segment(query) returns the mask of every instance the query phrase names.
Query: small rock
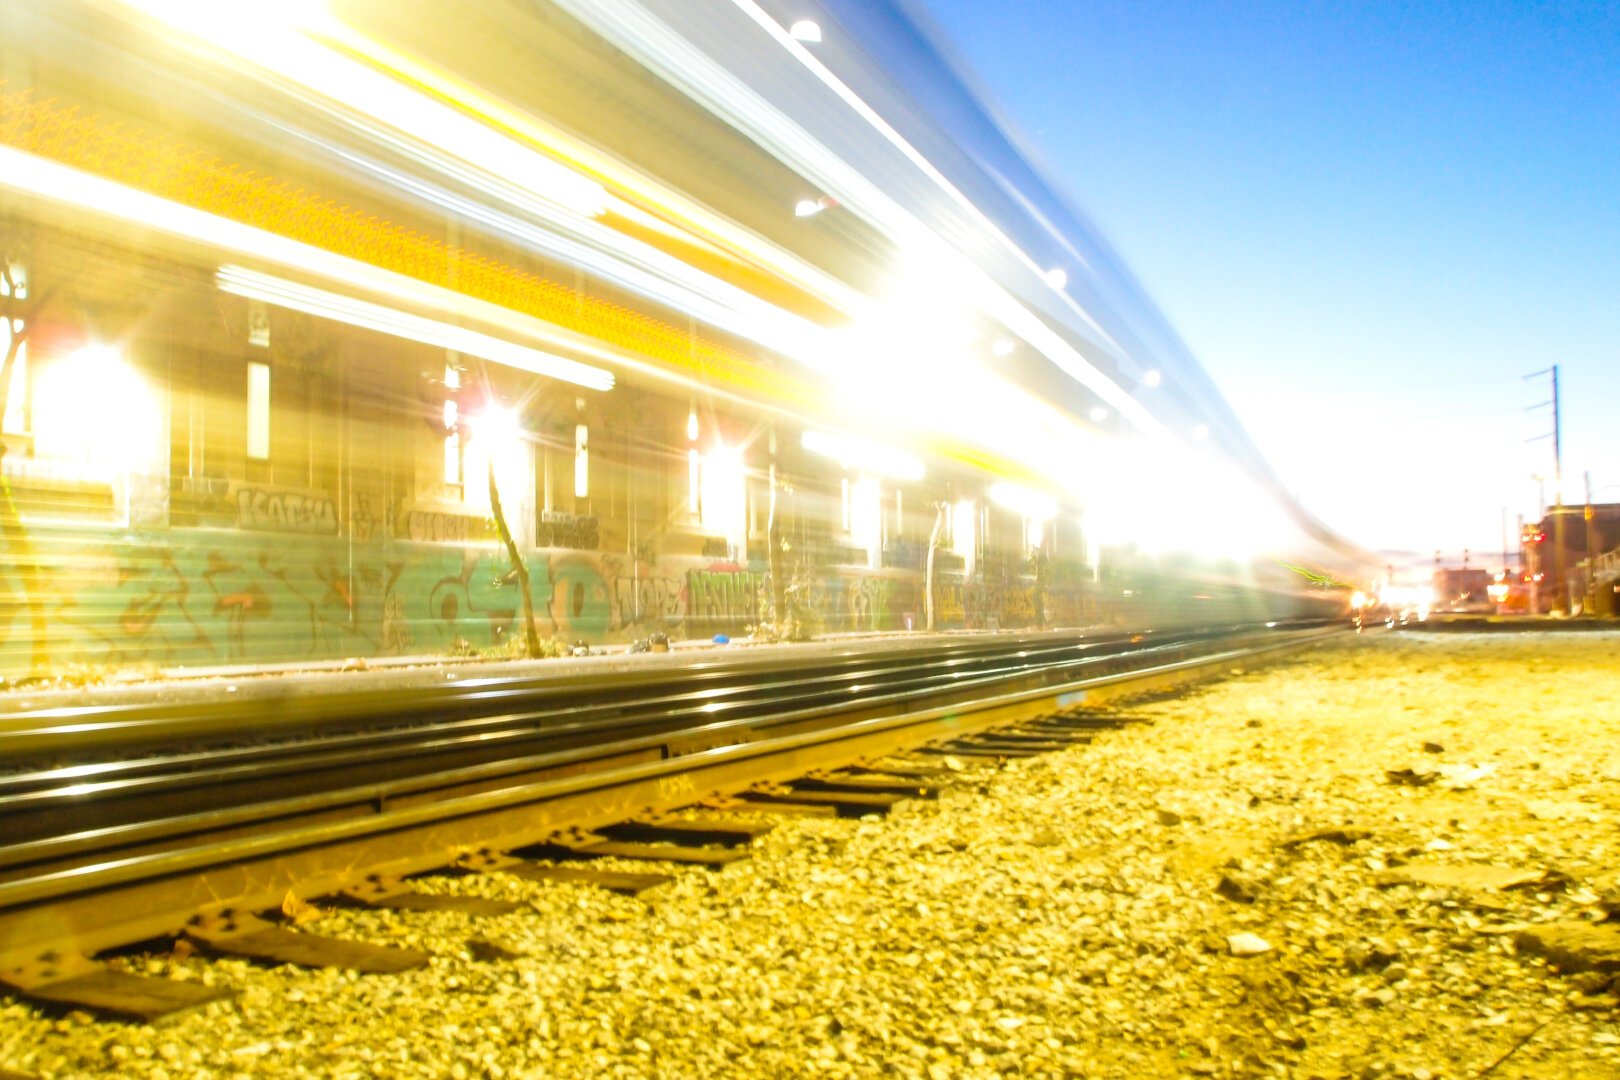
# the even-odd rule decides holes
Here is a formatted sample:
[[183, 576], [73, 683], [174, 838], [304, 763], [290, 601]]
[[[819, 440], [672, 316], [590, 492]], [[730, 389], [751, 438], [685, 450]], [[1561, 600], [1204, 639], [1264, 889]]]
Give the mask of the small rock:
[[1350, 845], [1369, 838], [1373, 835], [1370, 829], [1352, 826], [1318, 829], [1308, 833], [1297, 834], [1282, 841], [1281, 846], [1288, 848], [1297, 847], [1307, 843], [1319, 841]]
[[1433, 754], [1439, 754], [1444, 753], [1444, 746], [1438, 742], [1430, 741], [1424, 741], [1421, 745], [1422, 752]]
[[1248, 957], [1257, 956], [1271, 951], [1272, 947], [1270, 943], [1257, 935], [1250, 932], [1241, 932], [1229, 935], [1226, 939], [1228, 952], [1232, 955], [1238, 957]]
[[1167, 809], [1160, 808], [1156, 810], [1156, 818], [1160, 824], [1167, 827], [1180, 825], [1184, 820], [1181, 814]]
[[1598, 1011], [1605, 1012], [1620, 1008], [1620, 998], [1612, 994], [1600, 995], [1575, 995], [1569, 1001], [1570, 1008], [1581, 1011]]
[[1406, 768], [1385, 771], [1387, 782], [1391, 784], [1410, 786], [1428, 786], [1440, 778], [1439, 770], [1426, 766], [1420, 769]]
[[1542, 956], [1565, 973], [1590, 971], [1614, 973], [1620, 971], [1620, 926], [1579, 922], [1557, 922], [1528, 928], [1515, 936], [1515, 945], [1521, 953]]
[[1346, 964], [1352, 971], [1380, 971], [1396, 962], [1400, 955], [1388, 945], [1376, 938], [1372, 938], [1365, 941], [1351, 943], [1345, 951]]
[[1605, 991], [1616, 981], [1613, 975], [1598, 971], [1588, 971], [1575, 974], [1570, 980], [1572, 987], [1583, 994], [1599, 994]]
[[497, 962], [510, 961], [522, 958], [526, 953], [496, 941], [480, 937], [468, 940], [466, 944], [469, 954], [473, 960], [480, 962]]
[[1499, 890], [1540, 883], [1547, 877], [1547, 871], [1543, 869], [1529, 870], [1480, 864], [1462, 866], [1414, 862], [1378, 872], [1374, 883], [1382, 888], [1403, 885], [1428, 885], [1462, 889], [1487, 890]]
[[1215, 890], [1217, 894], [1229, 900], [1240, 903], [1251, 904], [1255, 902], [1258, 896], [1258, 890], [1255, 884], [1247, 879], [1231, 874], [1223, 874]]

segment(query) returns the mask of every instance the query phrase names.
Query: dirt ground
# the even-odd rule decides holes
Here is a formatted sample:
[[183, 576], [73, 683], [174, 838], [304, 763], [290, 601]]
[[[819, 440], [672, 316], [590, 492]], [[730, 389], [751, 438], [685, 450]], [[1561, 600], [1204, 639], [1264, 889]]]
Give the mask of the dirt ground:
[[753, 1077], [991, 1077], [1620, 1078], [1620, 872], [1620, 634], [1434, 635], [1378, 631], [1230, 677], [1186, 695], [1120, 710], [1148, 720], [1060, 754], [961, 769], [940, 796], [881, 819], [785, 821], [724, 872], [689, 871], [638, 898], [494, 875], [425, 879], [422, 889], [519, 899], [525, 910], [498, 918], [335, 910], [309, 927], [325, 934], [418, 946], [436, 955], [429, 967], [399, 976], [363, 976], [167, 954], [118, 960], [136, 970], [233, 986], [239, 995], [155, 1027], [109, 1025], [0, 998], [0, 1066], [42, 1076]]

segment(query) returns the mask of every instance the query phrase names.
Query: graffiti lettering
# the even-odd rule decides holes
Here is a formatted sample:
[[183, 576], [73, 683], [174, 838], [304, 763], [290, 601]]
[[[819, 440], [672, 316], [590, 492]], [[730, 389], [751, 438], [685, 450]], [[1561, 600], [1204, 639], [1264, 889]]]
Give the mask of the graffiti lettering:
[[[352, 536], [222, 533], [217, 528], [106, 533], [99, 545], [50, 570], [48, 616], [54, 635], [53, 660], [94, 664], [181, 664], [278, 661], [502, 647], [522, 629], [517, 578], [503, 550], [391, 539], [384, 519], [381, 535], [364, 542]], [[653, 629], [694, 637], [744, 632], [770, 600], [766, 568], [669, 556], [641, 563], [624, 554], [531, 551], [526, 559], [539, 632], [566, 641], [628, 641]], [[1037, 588], [1030, 579], [985, 583], [947, 575], [934, 583], [936, 627], [1026, 627], [1083, 625], [1111, 617], [1085, 581]], [[820, 570], [794, 574], [788, 599], [817, 632], [897, 629], [922, 615], [920, 573]], [[0, 671], [23, 670], [31, 662], [27, 639], [0, 626]], [[0, 603], [18, 607], [15, 588], [0, 574]]]
[[238, 526], [245, 529], [323, 535], [337, 535], [338, 527], [335, 507], [331, 499], [294, 492], [284, 492], [255, 488], [242, 488], [237, 491]]
[[413, 541], [463, 543], [482, 541], [493, 538], [494, 532], [490, 522], [486, 519], [471, 516], [413, 509], [406, 514], [406, 535]]
[[562, 548], [576, 550], [595, 550], [600, 546], [599, 529], [599, 519], [594, 516], [581, 516], [544, 510], [541, 515], [537, 535], [537, 546], [544, 548]]
[[663, 577], [646, 577], [636, 578], [620, 576], [614, 580], [614, 603], [617, 625], [627, 627], [644, 624], [658, 625], [680, 621], [683, 615], [681, 583], [678, 579]]
[[764, 575], [748, 571], [688, 570], [687, 575], [687, 603], [686, 620], [690, 628], [706, 630], [712, 628], [718, 630], [738, 629], [757, 618], [757, 596]]

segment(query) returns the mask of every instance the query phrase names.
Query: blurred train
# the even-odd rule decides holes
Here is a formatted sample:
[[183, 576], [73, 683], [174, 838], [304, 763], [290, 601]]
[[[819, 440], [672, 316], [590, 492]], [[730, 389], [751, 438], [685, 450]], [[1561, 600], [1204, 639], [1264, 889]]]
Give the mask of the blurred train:
[[1015, 151], [921, 33], [888, 5], [498, 0], [450, 12], [427, 1], [226, 5], [173, 0], [14, 0], [0, 9], [0, 293], [4, 453], [0, 458], [0, 673], [17, 674], [519, 650], [527, 589], [538, 633], [556, 642], [627, 642], [646, 637], [1214, 623], [1340, 613], [1363, 557], [1282, 493], [1228, 408], [1116, 259]]

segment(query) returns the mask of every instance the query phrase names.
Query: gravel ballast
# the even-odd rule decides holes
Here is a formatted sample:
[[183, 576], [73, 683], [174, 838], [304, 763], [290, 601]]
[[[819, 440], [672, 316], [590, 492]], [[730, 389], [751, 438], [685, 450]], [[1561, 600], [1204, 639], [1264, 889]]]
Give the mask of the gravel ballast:
[[1378, 635], [1346, 641], [1128, 712], [1155, 722], [1101, 735], [1093, 745], [998, 766], [964, 762], [937, 801], [914, 801], [886, 819], [782, 821], [743, 861], [717, 873], [693, 869], [639, 898], [495, 875], [424, 879], [419, 889], [521, 900], [524, 910], [497, 918], [329, 909], [309, 931], [424, 949], [436, 955], [429, 967], [401, 975], [364, 976], [165, 953], [114, 958], [125, 969], [231, 986], [239, 995], [152, 1026], [112, 1024], [0, 997], [0, 1069], [41, 1076], [553, 1077], [1006, 1076], [1548, 1077], [1620, 1077], [1619, 953], [1620, 694], [1615, 673], [1620, 635]]

